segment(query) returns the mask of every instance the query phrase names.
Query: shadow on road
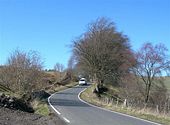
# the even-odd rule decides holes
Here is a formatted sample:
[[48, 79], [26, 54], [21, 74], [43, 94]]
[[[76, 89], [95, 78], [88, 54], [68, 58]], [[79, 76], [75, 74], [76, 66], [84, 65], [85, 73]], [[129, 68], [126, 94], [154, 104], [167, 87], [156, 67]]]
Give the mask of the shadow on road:
[[90, 106], [78, 100], [74, 100], [62, 99], [58, 99], [56, 100], [51, 100], [51, 104], [54, 106], [74, 106], [77, 107], [75, 106], [82, 107], [88, 107]]
[[55, 94], [50, 100], [51, 105], [56, 106], [66, 106], [81, 107], [88, 107], [90, 106], [84, 103], [79, 100], [78, 99], [77, 97], [80, 91], [83, 90], [89, 86], [91, 85], [89, 84], [85, 85], [81, 85], [73, 87], [74, 88], [73, 90], [69, 90], [63, 91], [56, 93]]

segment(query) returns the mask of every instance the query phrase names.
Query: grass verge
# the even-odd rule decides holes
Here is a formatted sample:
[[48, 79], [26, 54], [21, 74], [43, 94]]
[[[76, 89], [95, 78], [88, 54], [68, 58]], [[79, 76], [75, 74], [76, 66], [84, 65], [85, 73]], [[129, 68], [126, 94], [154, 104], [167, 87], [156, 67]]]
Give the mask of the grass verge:
[[48, 105], [46, 100], [34, 100], [32, 103], [32, 105], [35, 111], [35, 114], [39, 114], [44, 116], [48, 116], [50, 113], [50, 109], [49, 111]]
[[93, 95], [93, 91], [95, 87], [94, 83], [93, 85], [88, 88], [82, 93], [81, 93], [80, 97], [84, 100], [94, 105], [104, 108], [114, 111], [126, 114], [140, 118], [155, 122], [160, 123], [166, 125], [170, 125], [170, 117], [160, 114], [156, 114], [152, 113], [147, 109], [143, 110], [135, 108], [128, 107], [124, 107], [121, 105], [117, 105], [117, 106], [112, 104], [108, 104], [104, 102], [100, 101], [100, 100], [94, 93]]

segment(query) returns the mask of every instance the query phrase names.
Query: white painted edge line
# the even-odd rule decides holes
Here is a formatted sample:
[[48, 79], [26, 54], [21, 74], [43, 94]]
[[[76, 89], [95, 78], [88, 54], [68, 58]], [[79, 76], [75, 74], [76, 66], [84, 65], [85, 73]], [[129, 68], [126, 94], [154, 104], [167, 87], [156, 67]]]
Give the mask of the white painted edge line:
[[50, 102], [50, 98], [55, 94], [53, 94], [49, 97], [48, 98], [48, 102], [51, 108], [59, 115], [61, 114]]
[[67, 118], [63, 117], [63, 118], [67, 123], [71, 123], [70, 122]]
[[[60, 115], [62, 119], [64, 119], [67, 123], [71, 123], [70, 122], [67, 118], [63, 117], [62, 117], [60, 112], [50, 103], [50, 98], [57, 93], [65, 91], [73, 88], [74, 87], [70, 88], [60, 91], [54, 93], [50, 96], [48, 98], [48, 102], [51, 108], [59, 115]], [[78, 85], [77, 84], [77, 86], [78, 86]]]
[[[139, 120], [143, 121], [157, 125], [163, 125], [158, 123], [157, 123], [143, 119], [133, 116], [121, 113], [107, 109], [93, 105], [85, 101], [80, 98], [81, 93], [82, 93], [88, 88], [85, 88], [85, 89], [81, 91], [78, 95], [78, 99], [82, 102], [88, 105], [102, 110], [114, 113], [125, 116]], [[90, 86], [89, 85], [89, 87], [90, 87]]]

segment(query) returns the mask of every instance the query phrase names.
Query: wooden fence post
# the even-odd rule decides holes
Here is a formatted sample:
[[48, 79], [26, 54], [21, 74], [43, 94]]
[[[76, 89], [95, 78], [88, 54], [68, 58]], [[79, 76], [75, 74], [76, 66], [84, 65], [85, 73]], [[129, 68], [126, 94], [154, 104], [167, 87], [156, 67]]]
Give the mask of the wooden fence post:
[[125, 107], [127, 107], [127, 99], [125, 99], [123, 105]]
[[156, 112], [159, 113], [159, 107], [160, 106], [156, 105]]
[[117, 107], [119, 103], [119, 99], [117, 97], [116, 107]]

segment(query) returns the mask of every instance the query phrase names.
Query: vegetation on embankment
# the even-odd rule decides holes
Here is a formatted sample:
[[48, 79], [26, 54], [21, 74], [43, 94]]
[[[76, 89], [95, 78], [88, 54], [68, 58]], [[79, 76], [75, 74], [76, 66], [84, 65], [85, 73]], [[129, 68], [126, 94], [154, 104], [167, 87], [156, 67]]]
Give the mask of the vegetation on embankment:
[[[40, 87], [39, 90], [35, 90], [32, 92], [27, 93], [21, 92], [16, 91], [12, 90], [6, 86], [5, 86], [6, 84], [1, 83], [0, 86], [0, 93], [2, 93], [11, 98], [13, 98], [13, 97], [17, 99], [23, 100], [23, 102], [28, 102], [26, 103], [31, 104], [32, 108], [34, 109], [34, 113], [39, 114], [44, 116], [48, 116], [51, 113], [49, 107], [48, 102], [47, 100], [50, 95], [51, 94], [56, 92], [59, 91], [75, 86], [77, 84], [76, 82], [72, 82], [70, 78], [66, 83], [62, 84], [62, 83], [59, 84], [55, 81], [58, 81], [58, 79], [62, 79], [58, 77], [57, 72], [46, 72], [42, 71], [43, 75], [41, 79], [43, 80], [43, 86], [41, 85], [41, 81], [38, 86]], [[63, 75], [64, 79], [67, 79], [67, 75], [64, 75], [67, 73], [63, 73]], [[19, 87], [17, 84], [16, 87]], [[2, 69], [1, 70], [2, 72]], [[61, 77], [61, 74], [60, 75]]]
[[[75, 84], [77, 84], [72, 82], [72, 78], [73, 76], [71, 70], [64, 70], [63, 66], [58, 64], [57, 63], [54, 70], [46, 71], [48, 70], [43, 70], [43, 63], [40, 56], [38, 52], [32, 51], [26, 52], [16, 49], [15, 51], [11, 53], [7, 60], [7, 63], [1, 66], [0, 67], [0, 93], [5, 94], [5, 95], [10, 98], [6, 98], [2, 97], [2, 99], [8, 103], [9, 99], [11, 98], [15, 98], [27, 104], [33, 108], [35, 113], [43, 115], [48, 115], [50, 112], [48, 108], [48, 102], [47, 100], [50, 95], [51, 94], [58, 91], [74, 86]], [[22, 111], [26, 111], [24, 110], [23, 110], [20, 108]]]
[[56, 92], [64, 90], [69, 88], [73, 88], [72, 87], [77, 85], [79, 83], [75, 82], [70, 82], [72, 83], [69, 83], [65, 85], [60, 85], [54, 88], [55, 89], [46, 90], [50, 92], [48, 93], [52, 93], [51, 94]]
[[[124, 103], [121, 103], [117, 104], [112, 102], [108, 102], [107, 98], [107, 94], [102, 94], [100, 98], [95, 94], [93, 92], [95, 88], [95, 84], [92, 85], [83, 92], [81, 93], [80, 97], [84, 100], [94, 105], [104, 108], [114, 111], [126, 114], [137, 117], [151, 121], [159, 123], [166, 125], [170, 125], [170, 117], [166, 115], [162, 114], [154, 113], [156, 112], [149, 110], [151, 109], [143, 109], [131, 107], [127, 107], [122, 104]], [[119, 90], [119, 88], [112, 88], [112, 90], [116, 91], [116, 94]]]
[[48, 102], [47, 104], [46, 100], [41, 100], [43, 101], [38, 100], [34, 100], [32, 103], [32, 105], [34, 108], [36, 114], [39, 114], [44, 116], [48, 116], [50, 113], [50, 111], [48, 107]]
[[[31, 97], [32, 98], [29, 102], [30, 102], [32, 107], [33, 107], [34, 111], [34, 113], [39, 114], [44, 116], [48, 116], [50, 113], [48, 102], [47, 100], [50, 95], [43, 90], [42, 89], [41, 93], [40, 91], [38, 91], [40, 94], [35, 95], [35, 93], [34, 96], [33, 98], [32, 95], [33, 96], [32, 94], [31, 96]], [[60, 91], [66, 89], [70, 88], [78, 84], [76, 82], [72, 82], [70, 83], [69, 83], [65, 85], [61, 85], [55, 88], [51, 88], [51, 89], [47, 91], [50, 91], [52, 93]], [[27, 101], [27, 98], [30, 98], [28, 97], [21, 97], [12, 92], [8, 89], [1, 85], [0, 86], [0, 93], [3, 93], [8, 96], [12, 98], [15, 97], [16, 99], [19, 98], [25, 98]], [[45, 93], [42, 93], [42, 90], [43, 92]]]

